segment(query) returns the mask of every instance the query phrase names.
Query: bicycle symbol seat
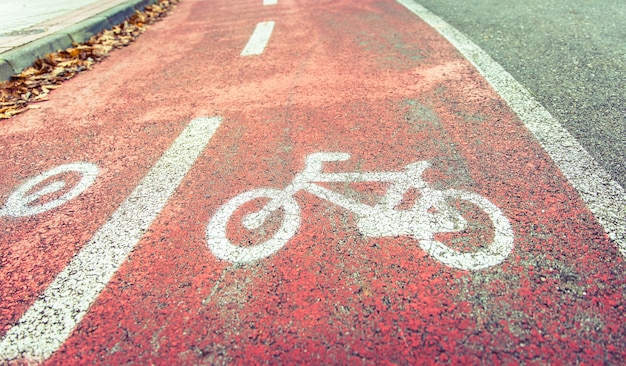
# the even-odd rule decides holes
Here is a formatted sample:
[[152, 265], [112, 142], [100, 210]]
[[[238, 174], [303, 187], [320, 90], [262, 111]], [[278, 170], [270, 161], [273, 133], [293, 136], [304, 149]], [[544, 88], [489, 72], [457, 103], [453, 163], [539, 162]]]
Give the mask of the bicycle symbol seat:
[[[422, 174], [430, 166], [426, 160], [409, 164], [400, 172], [356, 172], [334, 173], [323, 172], [323, 162], [346, 161], [351, 157], [346, 153], [334, 153], [320, 152], [309, 155], [306, 159], [304, 168], [285, 189], [259, 188], [239, 194], [220, 207], [207, 225], [206, 235], [209, 248], [218, 258], [236, 263], [247, 263], [268, 257], [284, 246], [296, 233], [300, 224], [300, 210], [294, 195], [299, 191], [305, 191], [353, 212], [355, 216], [359, 232], [367, 237], [410, 236], [418, 240], [420, 247], [436, 259], [451, 267], [468, 270], [484, 269], [501, 263], [512, 251], [514, 238], [510, 223], [498, 207], [485, 198], [475, 193], [455, 189], [439, 190], [431, 188], [422, 178]], [[460, 252], [434, 239], [436, 233], [461, 232], [467, 227], [467, 221], [458, 210], [449, 204], [450, 200], [467, 201], [484, 211], [492, 222], [494, 235], [490, 245], [473, 252]], [[243, 226], [248, 229], [260, 228], [270, 215], [281, 208], [285, 212], [280, 227], [269, 240], [253, 246], [235, 246], [227, 237], [227, 226], [235, 211], [245, 204], [260, 198], [270, 199], [259, 211], [243, 216]], [[363, 182], [387, 182], [389, 186], [385, 194], [377, 204], [371, 206], [315, 183], [341, 183]], [[421, 194], [410, 209], [396, 209], [409, 189], [417, 189]]]

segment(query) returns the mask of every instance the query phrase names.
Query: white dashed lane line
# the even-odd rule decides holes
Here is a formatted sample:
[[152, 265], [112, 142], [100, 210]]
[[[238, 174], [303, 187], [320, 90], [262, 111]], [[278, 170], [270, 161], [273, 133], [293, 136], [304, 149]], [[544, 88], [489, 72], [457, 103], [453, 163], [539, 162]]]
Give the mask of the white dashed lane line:
[[258, 55], [262, 54], [271, 36], [274, 27], [275, 21], [267, 21], [258, 23], [250, 38], [248, 42], [243, 50], [240, 55], [244, 57]]
[[193, 120], [164, 154], [136, 188], [92, 238], [79, 252], [39, 298], [7, 333], [0, 342], [0, 360], [8, 360], [23, 357], [27, 359], [41, 360], [49, 357], [62, 345], [136, 245], [162, 209], [204, 149], [221, 122], [221, 117], [201, 117]]

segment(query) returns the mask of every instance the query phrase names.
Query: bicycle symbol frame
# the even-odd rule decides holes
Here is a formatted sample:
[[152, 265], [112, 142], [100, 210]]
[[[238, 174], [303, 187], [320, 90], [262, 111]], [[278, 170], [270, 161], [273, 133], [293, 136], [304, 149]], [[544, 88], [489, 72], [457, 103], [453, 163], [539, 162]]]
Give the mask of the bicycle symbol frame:
[[[304, 169], [296, 175], [291, 184], [282, 190], [267, 188], [254, 189], [237, 195], [218, 209], [207, 225], [206, 237], [209, 248], [218, 258], [235, 263], [245, 263], [257, 261], [268, 257], [283, 247], [296, 233], [300, 224], [300, 209], [294, 195], [299, 191], [306, 191], [355, 213], [358, 231], [366, 237], [379, 237], [405, 235], [417, 239], [421, 248], [443, 264], [459, 269], [476, 270], [491, 267], [504, 261], [513, 249], [514, 236], [509, 221], [498, 207], [485, 198], [476, 193], [454, 189], [442, 190], [432, 189], [422, 178], [422, 173], [430, 166], [426, 160], [409, 164], [400, 172], [356, 172], [334, 173], [322, 172], [323, 162], [344, 161], [350, 159], [350, 153], [318, 152], [307, 156]], [[458, 211], [447, 203], [445, 199], [457, 199], [470, 202], [485, 212], [493, 223], [494, 235], [491, 244], [474, 252], [460, 252], [434, 239], [435, 233], [456, 232], [466, 229], [467, 222]], [[272, 212], [282, 208], [284, 212], [281, 226], [271, 238], [257, 245], [244, 247], [235, 245], [227, 238], [227, 225], [236, 210], [246, 203], [263, 197], [271, 199], [261, 210], [244, 216], [243, 224], [248, 230], [260, 227]], [[337, 183], [342, 182], [352, 183], [363, 182], [390, 182], [388, 190], [379, 203], [370, 206], [315, 183]], [[414, 187], [422, 194], [411, 209], [396, 210], [406, 192]]]

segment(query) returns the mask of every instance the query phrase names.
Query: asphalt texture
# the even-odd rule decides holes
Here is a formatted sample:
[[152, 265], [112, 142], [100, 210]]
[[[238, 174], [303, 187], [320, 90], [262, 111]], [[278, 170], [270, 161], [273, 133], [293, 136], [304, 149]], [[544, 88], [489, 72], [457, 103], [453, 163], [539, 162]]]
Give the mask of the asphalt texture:
[[626, 2], [620, 0], [604, 1], [595, 0], [574, 2], [566, 0], [545, 1], [531, 0], [522, 2], [487, 0], [422, 0], [418, 2], [451, 24], [487, 52], [536, 97], [612, 176], [622, 187], [626, 187], [626, 41]]
[[233, 363], [340, 364], [625, 364], [625, 257], [533, 134], [469, 61], [437, 31], [396, 1], [282, 0], [270, 7], [257, 0], [185, 0], [166, 18], [150, 27], [137, 41], [50, 93], [50, 99], [0, 125], [0, 279], [0, 362], [42, 361], [46, 364], [229, 364]]

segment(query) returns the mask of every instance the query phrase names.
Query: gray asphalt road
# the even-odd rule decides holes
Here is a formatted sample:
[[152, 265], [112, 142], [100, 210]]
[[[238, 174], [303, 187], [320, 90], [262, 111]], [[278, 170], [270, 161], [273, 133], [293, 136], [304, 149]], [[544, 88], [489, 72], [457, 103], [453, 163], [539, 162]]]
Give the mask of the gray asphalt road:
[[491, 0], [418, 0], [419, 3], [454, 26], [489, 54], [530, 91], [580, 142], [622, 187], [626, 187], [626, 0], [592, 0], [582, 1], [560, 0], [530, 0], [522, 2]]

